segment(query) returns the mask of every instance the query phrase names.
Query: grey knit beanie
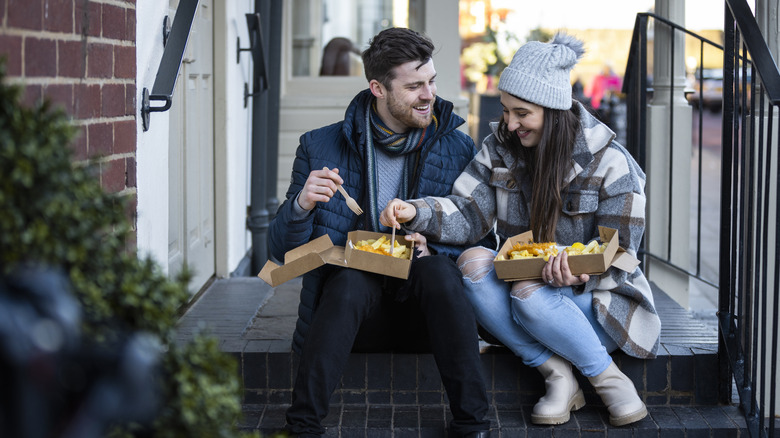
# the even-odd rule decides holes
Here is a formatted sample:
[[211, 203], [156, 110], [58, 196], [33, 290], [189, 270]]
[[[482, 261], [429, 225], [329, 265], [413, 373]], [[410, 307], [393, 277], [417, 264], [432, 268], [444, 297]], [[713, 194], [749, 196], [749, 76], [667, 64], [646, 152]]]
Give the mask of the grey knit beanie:
[[504, 91], [521, 99], [547, 108], [563, 110], [571, 109], [572, 103], [572, 89], [570, 79], [570, 71], [585, 52], [583, 42], [572, 36], [558, 32], [550, 43], [535, 41], [529, 42], [518, 49], [509, 65], [502, 71], [497, 89]]

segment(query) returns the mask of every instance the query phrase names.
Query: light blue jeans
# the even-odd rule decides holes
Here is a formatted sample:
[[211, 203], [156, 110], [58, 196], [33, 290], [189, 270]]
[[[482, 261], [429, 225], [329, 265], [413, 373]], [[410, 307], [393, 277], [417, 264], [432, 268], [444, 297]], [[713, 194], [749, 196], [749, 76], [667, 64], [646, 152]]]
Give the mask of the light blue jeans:
[[486, 248], [470, 248], [457, 262], [464, 275], [463, 279], [467, 298], [473, 306], [477, 320], [482, 326], [531, 367], [537, 367], [556, 354], [569, 361], [586, 377], [597, 376], [608, 367], [612, 360], [608, 353], [617, 349], [617, 345], [606, 333], [596, 319], [592, 306], [592, 296], [590, 292], [575, 294], [571, 287], [555, 287], [543, 285], [531, 293], [520, 298], [511, 294], [511, 283], [497, 278], [492, 261], [497, 252]]

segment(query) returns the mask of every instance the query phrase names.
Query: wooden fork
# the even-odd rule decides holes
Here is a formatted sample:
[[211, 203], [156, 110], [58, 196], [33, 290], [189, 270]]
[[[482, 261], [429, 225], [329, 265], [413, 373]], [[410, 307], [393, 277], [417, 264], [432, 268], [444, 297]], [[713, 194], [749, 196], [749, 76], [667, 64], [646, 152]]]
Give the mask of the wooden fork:
[[356, 201], [343, 189], [341, 185], [336, 185], [339, 191], [344, 197], [346, 201], [347, 205], [355, 214], [360, 215], [364, 212], [363, 211]]

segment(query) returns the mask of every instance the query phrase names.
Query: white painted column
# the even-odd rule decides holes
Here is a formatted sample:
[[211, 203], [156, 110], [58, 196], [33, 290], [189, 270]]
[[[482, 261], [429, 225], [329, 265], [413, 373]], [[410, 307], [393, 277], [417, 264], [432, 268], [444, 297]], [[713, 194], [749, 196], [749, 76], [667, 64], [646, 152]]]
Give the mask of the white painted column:
[[252, 52], [243, 52], [237, 59], [236, 52], [239, 38], [242, 48], [248, 48], [250, 43], [245, 14], [254, 12], [254, 0], [214, 1], [214, 126], [215, 148], [214, 158], [215, 186], [215, 243], [216, 259], [215, 272], [218, 278], [225, 278], [238, 268], [251, 246], [251, 236], [246, 227], [246, 208], [249, 203], [251, 168], [251, 98], [245, 108], [243, 104], [243, 83], [252, 83]]
[[[684, 33], [675, 31], [664, 23], [656, 22], [653, 29], [654, 41], [653, 68], [653, 97], [648, 106], [647, 155], [647, 216], [646, 239], [648, 251], [665, 259], [669, 254], [672, 264], [685, 269], [689, 269], [690, 201], [690, 185], [692, 110], [684, 96], [685, 80], [685, 60]], [[689, 277], [651, 258], [647, 258], [646, 272], [649, 278], [685, 308], [689, 302]], [[657, 14], [679, 25], [685, 25], [685, 1], [669, 0], [655, 0], [655, 10]], [[672, 50], [675, 56], [673, 62], [671, 56]], [[670, 187], [675, 188], [670, 195]]]
[[[461, 116], [464, 120], [468, 118], [468, 99], [461, 96], [460, 83], [460, 48], [461, 42], [458, 25], [459, 21], [457, 4], [449, 0], [426, 0], [424, 4], [425, 26], [424, 31], [433, 41], [436, 47], [434, 54], [434, 63], [437, 73], [436, 81], [437, 87], [437, 94], [443, 98], [450, 101], [455, 105], [454, 112]], [[464, 123], [460, 128], [468, 134], [468, 123]]]
[[778, 55], [780, 55], [780, 29], [777, 28], [780, 24], [780, 5], [778, 0], [755, 0], [755, 12], [757, 23], [764, 37], [775, 60], [779, 60]]

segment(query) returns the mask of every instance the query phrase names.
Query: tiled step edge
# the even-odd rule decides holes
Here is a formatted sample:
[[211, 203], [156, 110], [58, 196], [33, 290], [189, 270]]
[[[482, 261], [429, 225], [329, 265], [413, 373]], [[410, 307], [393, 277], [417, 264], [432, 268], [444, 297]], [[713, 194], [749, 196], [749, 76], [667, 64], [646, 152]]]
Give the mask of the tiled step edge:
[[[390, 404], [403, 405], [426, 404], [446, 404], [446, 397], [432, 354], [402, 354], [394, 353], [366, 354], [354, 353], [350, 357], [341, 384], [334, 394], [331, 402], [346, 404]], [[692, 351], [688, 354], [670, 354], [665, 350], [654, 359], [641, 360], [619, 353], [613, 354], [613, 358], [626, 375], [631, 378], [647, 406], [717, 405], [718, 401], [717, 392], [717, 354], [708, 350]], [[245, 389], [245, 404], [281, 404], [290, 403], [297, 356], [289, 352], [258, 351], [234, 353], [238, 360]], [[481, 354], [489, 398], [494, 406], [516, 406], [534, 404], [543, 390], [543, 381], [538, 372], [524, 365], [519, 358], [503, 349]], [[597, 405], [601, 403], [588, 381], [578, 373], [578, 378], [589, 403]]]

